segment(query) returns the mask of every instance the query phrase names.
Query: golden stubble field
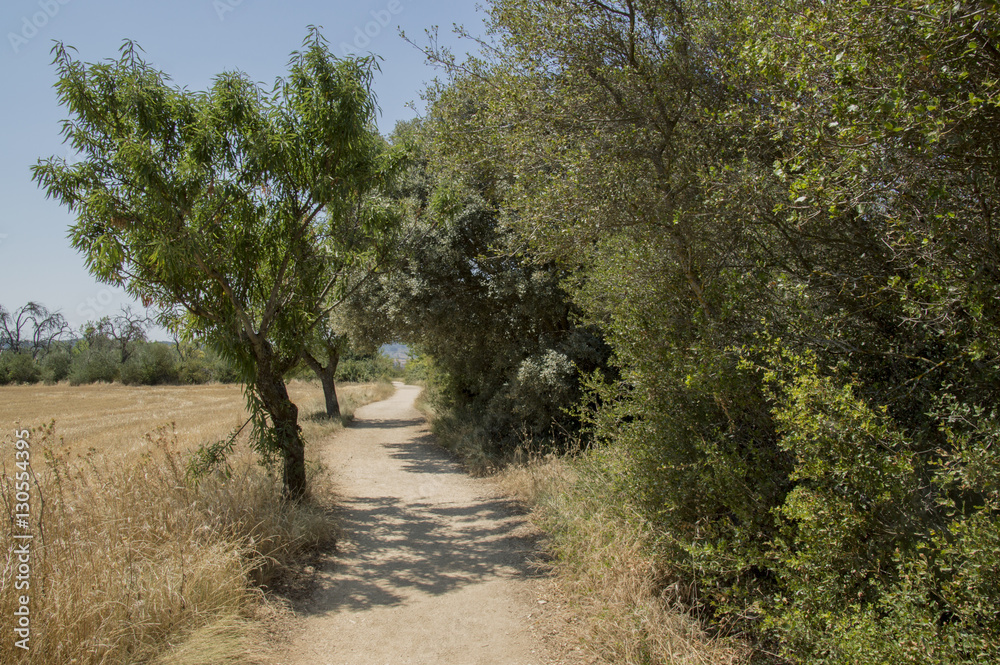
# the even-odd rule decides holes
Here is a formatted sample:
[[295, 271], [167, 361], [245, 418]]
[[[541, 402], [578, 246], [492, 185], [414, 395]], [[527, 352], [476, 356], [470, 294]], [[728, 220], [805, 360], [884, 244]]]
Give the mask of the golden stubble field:
[[[232, 384], [217, 384], [186, 386], [126, 386], [118, 384], [96, 384], [87, 386], [49, 385], [0, 386], [0, 438], [7, 439], [18, 429], [34, 428], [55, 421], [55, 446], [62, 455], [76, 457], [92, 450], [103, 456], [129, 455], [141, 452], [147, 447], [146, 435], [164, 426], [175, 429], [178, 449], [189, 449], [224, 438], [247, 420], [241, 386]], [[323, 393], [319, 383], [294, 381], [289, 384], [289, 395], [300, 409], [300, 423], [308, 440], [319, 427], [313, 416], [323, 412]], [[348, 384], [337, 388], [343, 406], [348, 412], [354, 403], [365, 403], [376, 388], [376, 384]]]
[[[17, 647], [13, 638], [0, 642], [0, 663], [106, 665], [146, 662], [152, 665], [244, 665], [263, 662], [255, 657], [267, 635], [257, 618], [271, 611], [259, 589], [269, 587], [304, 552], [336, 537], [336, 522], [331, 518], [324, 469], [312, 459], [310, 482], [315, 491], [302, 503], [283, 500], [280, 473], [261, 467], [245, 445], [238, 446], [224, 468], [195, 478], [188, 471], [186, 451], [222, 439], [245, 422], [244, 399], [239, 385], [136, 387], [106, 385], [78, 386], [40, 386], [0, 387], [0, 508], [6, 528], [0, 528], [0, 616], [23, 616], [25, 635], [30, 631], [30, 651]], [[340, 428], [341, 422], [323, 417], [322, 388], [317, 384], [293, 381], [288, 391], [300, 410], [308, 457], [317, 449], [316, 442]], [[395, 389], [388, 383], [341, 386], [338, 391], [346, 415], [362, 404], [387, 398]], [[15, 430], [31, 429], [30, 441], [19, 441]], [[54, 420], [54, 433], [45, 426]]]

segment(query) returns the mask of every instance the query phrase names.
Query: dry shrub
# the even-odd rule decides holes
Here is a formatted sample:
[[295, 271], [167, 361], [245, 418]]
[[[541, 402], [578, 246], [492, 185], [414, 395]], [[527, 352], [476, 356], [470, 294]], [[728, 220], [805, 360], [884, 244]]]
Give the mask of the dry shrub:
[[247, 655], [252, 649], [251, 642], [256, 626], [245, 617], [237, 615], [223, 615], [217, 619], [194, 630], [178, 645], [171, 645], [170, 649], [153, 661], [153, 665], [244, 665], [247, 661]]
[[425, 401], [417, 405], [431, 420], [431, 427], [439, 445], [454, 454], [468, 473], [477, 478], [496, 474], [505, 467], [505, 462], [494, 450], [493, 441], [485, 430], [472, 418], [466, 413], [450, 410], [446, 410], [438, 414], [433, 412], [433, 407]]
[[[13, 639], [0, 640], [0, 662], [104, 664], [152, 662], [170, 652], [169, 662], [238, 662], [247, 630], [243, 619], [261, 592], [250, 581], [267, 585], [282, 567], [305, 548], [332, 537], [331, 521], [319, 508], [282, 501], [279, 480], [244, 455], [232, 460], [226, 471], [196, 482], [187, 477], [185, 460], [169, 430], [162, 429], [148, 438], [146, 448], [136, 460], [90, 456], [71, 462], [57, 451], [51, 426], [34, 431], [30, 441], [33, 472], [31, 515], [31, 627], [30, 652], [14, 648]], [[12, 617], [21, 591], [14, 591], [13, 525], [0, 531], [0, 614]], [[0, 490], [7, 514], [13, 514], [12, 446], [6, 446]]]
[[497, 476], [502, 489], [534, 508], [533, 518], [548, 535], [548, 547], [558, 583], [585, 621], [580, 625], [582, 638], [603, 661], [620, 665], [659, 663], [682, 665], [706, 664], [719, 665], [746, 662], [749, 650], [736, 640], [713, 638], [674, 600], [678, 594], [670, 585], [670, 577], [653, 555], [652, 532], [637, 516], [624, 514], [620, 497], [614, 497], [609, 469], [590, 461], [586, 455], [575, 460], [549, 455], [510, 467]]

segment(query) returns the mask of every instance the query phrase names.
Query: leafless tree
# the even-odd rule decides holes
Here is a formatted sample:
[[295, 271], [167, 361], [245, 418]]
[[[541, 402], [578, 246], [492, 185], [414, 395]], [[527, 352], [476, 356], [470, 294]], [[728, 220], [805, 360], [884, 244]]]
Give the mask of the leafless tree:
[[38, 302], [30, 302], [16, 310], [8, 311], [0, 304], [0, 349], [15, 352], [30, 352], [34, 359], [48, 350], [54, 341], [65, 335], [70, 329], [63, 315], [57, 311], [52, 312]]
[[146, 340], [146, 333], [154, 321], [147, 315], [134, 312], [130, 306], [124, 306], [119, 315], [112, 317], [105, 316], [92, 326], [92, 334], [108, 339], [120, 353], [120, 360], [123, 365], [127, 361], [134, 351], [136, 342]]

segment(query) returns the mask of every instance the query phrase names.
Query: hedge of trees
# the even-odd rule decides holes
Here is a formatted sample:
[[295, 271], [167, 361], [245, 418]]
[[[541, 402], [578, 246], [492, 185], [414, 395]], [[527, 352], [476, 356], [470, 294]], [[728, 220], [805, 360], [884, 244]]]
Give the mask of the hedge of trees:
[[154, 322], [126, 306], [119, 314], [87, 323], [74, 333], [60, 313], [50, 311], [39, 303], [31, 302], [10, 312], [0, 305], [0, 385], [67, 382], [73, 385], [115, 381], [130, 385], [189, 384], [236, 381], [236, 375], [232, 368], [210, 349], [178, 340], [173, 343], [149, 341], [146, 334]]
[[1000, 23], [995, 3], [924, 0], [833, 2], [493, 0], [488, 11], [493, 42], [482, 42], [482, 56], [458, 64], [447, 52], [427, 51], [450, 71], [450, 79], [428, 92], [433, 106], [414, 137], [424, 156], [408, 192], [414, 224], [428, 224], [418, 256], [390, 289], [421, 305], [409, 314], [386, 295], [373, 295], [433, 357], [449, 402], [488, 420], [507, 409], [503, 428], [532, 430], [538, 413], [559, 422], [570, 403], [615, 477], [624, 517], [637, 515], [654, 529], [666, 580], [681, 601], [722, 632], [745, 635], [758, 646], [757, 658], [813, 663], [980, 663], [1000, 661], [1000, 278], [1000, 256], [994, 218], [1000, 192]]
[[[151, 341], [146, 338], [153, 322], [148, 316], [139, 314], [126, 307], [118, 314], [87, 323], [74, 333], [60, 313], [50, 311], [41, 304], [32, 302], [11, 311], [0, 305], [0, 385], [67, 382], [72, 385], [119, 382], [128, 385], [176, 385], [239, 382], [239, 376], [233, 366], [208, 346], [176, 339], [172, 342]], [[345, 346], [336, 375], [338, 381], [355, 382], [386, 380], [396, 372], [392, 360], [377, 351], [357, 352]], [[302, 365], [288, 373], [288, 378], [315, 379], [309, 368]]]

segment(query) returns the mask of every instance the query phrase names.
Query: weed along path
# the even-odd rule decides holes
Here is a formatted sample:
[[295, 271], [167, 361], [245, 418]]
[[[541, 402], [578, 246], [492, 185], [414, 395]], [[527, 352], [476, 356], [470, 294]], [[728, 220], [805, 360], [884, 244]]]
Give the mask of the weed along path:
[[574, 654], [552, 630], [556, 609], [548, 609], [545, 580], [530, 563], [537, 552], [537, 534], [513, 502], [496, 494], [488, 480], [470, 478], [434, 444], [423, 416], [412, 406], [421, 388], [399, 384], [392, 398], [358, 409], [353, 426], [325, 441], [321, 457], [335, 478], [344, 531], [336, 551], [326, 555], [311, 595], [296, 606], [301, 623], [291, 643], [270, 660], [277, 665], [539, 665], [583, 662], [566, 657]]

